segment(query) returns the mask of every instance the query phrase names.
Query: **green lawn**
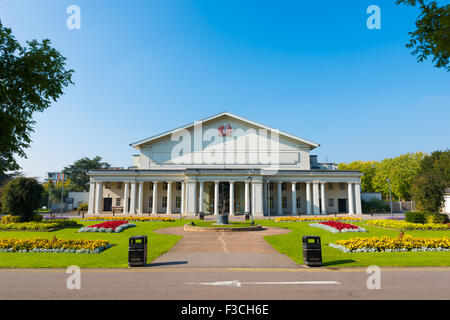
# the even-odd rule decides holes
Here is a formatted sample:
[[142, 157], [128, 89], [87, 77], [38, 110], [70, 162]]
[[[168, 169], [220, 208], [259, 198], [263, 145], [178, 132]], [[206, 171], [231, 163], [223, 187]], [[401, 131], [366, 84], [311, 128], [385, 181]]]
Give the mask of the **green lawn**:
[[[0, 267], [5, 268], [19, 268], [23, 267], [32, 268], [66, 268], [71, 265], [76, 265], [83, 268], [90, 267], [94, 267], [119, 268], [128, 266], [128, 237], [136, 235], [144, 235], [148, 236], [148, 263], [169, 250], [181, 239], [182, 236], [157, 234], [152, 230], [168, 227], [182, 226], [190, 221], [187, 220], [176, 220], [176, 222], [133, 222], [137, 226], [132, 228], [126, 229], [119, 233], [77, 233], [79, 227], [68, 228], [52, 232], [10, 231], [0, 231], [0, 238], [52, 238], [55, 236], [62, 239], [66, 238], [75, 239], [81, 238], [88, 239], [109, 240], [112, 245], [112, 247], [99, 254], [54, 253], [10, 253], [0, 252]], [[101, 223], [97, 221], [78, 221], [85, 226]]]
[[[337, 249], [328, 246], [328, 244], [340, 239], [348, 239], [358, 237], [366, 237], [381, 236], [398, 237], [399, 231], [388, 230], [375, 227], [367, 226], [363, 222], [351, 223], [365, 228], [368, 232], [364, 233], [333, 233], [319, 228], [309, 227], [309, 222], [277, 222], [265, 220], [258, 220], [257, 223], [266, 226], [270, 226], [287, 228], [293, 232], [281, 235], [269, 236], [264, 237], [275, 249], [281, 253], [285, 254], [298, 263], [303, 265], [302, 242], [302, 235], [315, 235], [321, 237], [322, 247], [322, 257], [324, 266], [333, 267], [357, 267], [373, 265], [382, 266], [450, 266], [450, 252], [388, 252], [366, 253], [345, 253]], [[435, 238], [447, 236], [450, 237], [450, 231], [405, 231], [405, 233], [415, 237], [431, 237]]]

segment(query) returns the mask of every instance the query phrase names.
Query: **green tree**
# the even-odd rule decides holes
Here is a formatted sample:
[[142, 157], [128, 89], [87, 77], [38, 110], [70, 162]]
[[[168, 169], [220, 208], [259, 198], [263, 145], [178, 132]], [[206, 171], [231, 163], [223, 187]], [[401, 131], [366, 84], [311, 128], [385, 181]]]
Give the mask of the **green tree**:
[[86, 157], [76, 161], [71, 166], [65, 167], [63, 171], [71, 181], [76, 191], [87, 191], [89, 188], [89, 180], [88, 171], [95, 169], [109, 168], [110, 164], [106, 162], [101, 162], [102, 158], [97, 156], [92, 159]]
[[419, 171], [421, 161], [425, 157], [421, 151], [416, 153], [409, 153], [393, 158], [387, 158], [378, 163], [373, 180], [372, 180], [374, 188], [376, 192], [382, 192], [382, 193], [386, 199], [389, 194], [389, 184], [386, 179], [390, 179], [391, 183], [391, 191], [394, 198], [405, 200], [411, 200], [411, 187], [414, 179]]
[[450, 187], [450, 150], [444, 151], [435, 151], [430, 156], [426, 156], [422, 161], [420, 165], [420, 169], [413, 183], [412, 192], [413, 199], [415, 200], [419, 208], [427, 213], [438, 213], [443, 205], [444, 199], [444, 193], [446, 188]]
[[65, 70], [65, 58], [55, 49], [50, 46], [50, 40], [46, 39], [41, 42], [36, 40], [28, 41], [26, 46], [21, 45], [12, 34], [11, 29], [4, 27], [0, 20], [0, 146], [0, 173], [19, 169], [19, 165], [14, 158], [15, 155], [26, 157], [24, 149], [28, 147], [31, 141], [30, 134], [33, 130], [34, 121], [32, 116], [36, 112], [41, 112], [50, 107], [52, 101], [56, 101], [63, 93], [63, 88], [73, 83], [71, 79], [73, 70]]
[[43, 184], [43, 191], [42, 206], [46, 206], [57, 203], [61, 203], [61, 194], [63, 191], [63, 198], [67, 198], [70, 191], [75, 191], [76, 187], [74, 186], [70, 180], [64, 181], [64, 190], [62, 190], [62, 180], [55, 183], [51, 180], [48, 182]]
[[411, 54], [417, 56], [417, 61], [422, 62], [431, 56], [435, 67], [450, 70], [450, 65], [449, 61], [450, 57], [450, 4], [443, 4], [441, 7], [436, 1], [416, 0], [397, 0], [397, 4], [403, 4], [411, 6], [415, 6], [419, 4], [420, 13], [416, 21], [416, 30], [409, 33], [410, 40], [406, 47], [412, 50]]
[[31, 178], [20, 177], [14, 179], [5, 185], [5, 186], [2, 190], [2, 198], [3, 212], [13, 215], [20, 216], [22, 221], [29, 221], [33, 219], [34, 211], [40, 207], [43, 190], [43, 188], [35, 179]]
[[375, 174], [377, 162], [373, 161], [355, 161], [348, 163], [340, 163], [338, 166], [338, 170], [345, 170], [349, 171], [350, 170], [359, 171], [364, 174], [361, 178], [361, 188], [363, 192], [374, 192], [375, 190], [373, 184], [373, 179]]

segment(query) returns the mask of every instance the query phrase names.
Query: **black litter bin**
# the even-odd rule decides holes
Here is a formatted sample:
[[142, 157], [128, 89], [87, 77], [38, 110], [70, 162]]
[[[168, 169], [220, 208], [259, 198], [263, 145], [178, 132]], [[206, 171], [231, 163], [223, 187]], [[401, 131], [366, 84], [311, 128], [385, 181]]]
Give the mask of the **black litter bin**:
[[321, 240], [319, 236], [303, 236], [303, 256], [304, 264], [308, 266], [322, 266]]
[[250, 214], [249, 213], [245, 213], [245, 219], [246, 221], [250, 220]]
[[200, 212], [199, 214], [199, 218], [200, 220], [204, 220], [204, 212]]
[[146, 266], [147, 260], [147, 236], [134, 236], [129, 238], [129, 246], [128, 263], [130, 267]]

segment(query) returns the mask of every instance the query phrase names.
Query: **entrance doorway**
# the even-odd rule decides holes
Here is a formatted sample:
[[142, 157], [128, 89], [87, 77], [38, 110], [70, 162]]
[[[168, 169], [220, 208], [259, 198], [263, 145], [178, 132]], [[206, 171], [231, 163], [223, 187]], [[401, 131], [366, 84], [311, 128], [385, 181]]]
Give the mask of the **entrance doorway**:
[[347, 199], [338, 199], [338, 213], [347, 213]]
[[112, 198], [104, 198], [104, 202], [103, 211], [112, 211]]

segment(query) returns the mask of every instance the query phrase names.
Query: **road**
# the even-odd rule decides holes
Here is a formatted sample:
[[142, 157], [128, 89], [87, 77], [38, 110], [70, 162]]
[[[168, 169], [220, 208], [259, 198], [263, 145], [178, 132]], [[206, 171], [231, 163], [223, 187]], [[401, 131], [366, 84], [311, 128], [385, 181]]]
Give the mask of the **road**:
[[450, 299], [450, 268], [381, 268], [380, 289], [367, 289], [367, 280], [369, 276], [365, 268], [354, 268], [340, 269], [322, 268], [318, 269], [308, 268], [281, 269], [273, 268], [193, 268], [180, 267], [176, 268], [108, 269], [81, 269], [80, 289], [68, 289], [66, 283], [69, 276], [64, 269], [0, 269], [0, 300], [15, 299], [144, 299], [159, 300], [184, 299], [193, 300], [197, 299], [258, 300], [329, 299]]

